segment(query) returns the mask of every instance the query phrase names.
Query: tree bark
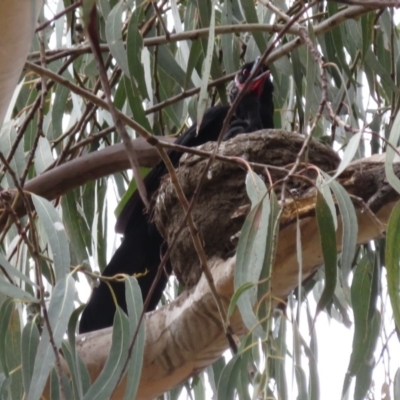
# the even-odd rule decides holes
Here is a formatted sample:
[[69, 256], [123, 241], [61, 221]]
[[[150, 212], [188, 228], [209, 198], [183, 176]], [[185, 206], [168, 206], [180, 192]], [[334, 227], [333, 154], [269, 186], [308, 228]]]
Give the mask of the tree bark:
[[[62, 195], [91, 181], [128, 169], [130, 166], [126, 151], [122, 143], [120, 143], [101, 150], [86, 154], [47, 171], [32, 179], [27, 181], [23, 189], [27, 192], [36, 194], [49, 200], [53, 200]], [[144, 167], [152, 167], [157, 164], [160, 160], [158, 153], [154, 147], [149, 144], [144, 138], [139, 138], [132, 141], [135, 150], [137, 151], [139, 164]], [[21, 217], [27, 213], [21, 198], [17, 198], [14, 207], [15, 212]], [[0, 215], [0, 233], [4, 228], [7, 221], [8, 213], [4, 210]], [[162, 138], [166, 142], [173, 142], [175, 138]], [[17, 194], [16, 190], [10, 190], [14, 200]]]
[[0, 49], [1, 53], [0, 74], [0, 126], [1, 126], [8, 107], [19, 78], [32, 43], [36, 20], [43, 3], [42, 0], [29, 1], [23, 0], [2, 0], [0, 3], [0, 32], [1, 42]]

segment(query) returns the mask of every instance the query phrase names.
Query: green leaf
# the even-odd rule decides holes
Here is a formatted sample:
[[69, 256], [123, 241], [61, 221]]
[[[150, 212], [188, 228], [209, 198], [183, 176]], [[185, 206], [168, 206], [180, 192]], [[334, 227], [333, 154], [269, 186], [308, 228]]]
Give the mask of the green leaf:
[[[143, 319], [138, 331], [138, 334], [132, 350], [128, 364], [127, 375], [128, 384], [124, 396], [124, 400], [134, 399], [136, 396], [137, 390], [139, 386], [142, 368], [145, 343], [145, 319]], [[136, 279], [136, 278], [129, 276], [125, 282], [125, 289], [127, 306], [129, 318], [130, 330], [130, 335], [132, 339], [138, 325], [140, 317], [143, 311], [143, 303], [141, 290]]]
[[337, 271], [337, 254], [336, 235], [331, 211], [325, 199], [320, 191], [317, 191], [316, 216], [320, 237], [324, 263], [325, 267], [325, 286], [317, 305], [317, 314], [331, 301], [335, 290]]
[[394, 397], [395, 399], [400, 398], [400, 368], [398, 368], [395, 374], [395, 376], [393, 386], [393, 391]]
[[86, 366], [80, 357], [76, 349], [76, 328], [78, 320], [84, 306], [80, 306], [72, 312], [68, 325], [68, 347], [63, 341], [63, 350], [66, 345], [65, 356], [71, 376], [73, 392], [74, 392], [74, 398], [82, 398], [89, 388], [91, 383], [89, 373]]
[[38, 143], [37, 149], [36, 149], [34, 161], [37, 174], [40, 174], [46, 170], [54, 161], [50, 144], [47, 138], [40, 137]]
[[264, 181], [260, 178], [258, 174], [254, 173], [253, 171], [249, 171], [246, 177], [246, 189], [247, 193], [252, 205], [252, 207], [258, 204], [265, 197], [267, 193], [267, 189]]
[[386, 95], [389, 97], [393, 94], [392, 93], [397, 91], [397, 87], [391, 76], [389, 71], [385, 68], [377, 57], [374, 53], [370, 48], [367, 53], [365, 59], [365, 63], [369, 65], [373, 69], [374, 73], [378, 75], [381, 79], [382, 85], [385, 90]]
[[22, 372], [24, 389], [26, 393], [29, 391], [31, 380], [33, 374], [35, 358], [38, 350], [40, 335], [36, 323], [32, 322], [28, 322], [24, 328], [22, 334], [21, 346], [22, 364]]
[[[158, 58], [159, 64], [158, 62], [157, 68], [162, 71], [176, 82], [180, 87], [184, 88], [185, 82], [185, 73], [176, 60], [166, 45], [158, 46]], [[190, 88], [194, 86], [192, 86], [192, 84]]]
[[300, 53], [298, 49], [295, 49], [292, 53], [292, 65], [291, 63], [292, 70], [292, 74], [295, 87], [296, 96], [295, 99], [299, 120], [299, 130], [303, 132], [305, 118], [304, 113], [304, 109], [302, 100], [303, 86], [303, 78], [304, 74], [302, 73], [303, 67], [300, 57]]
[[10, 320], [7, 328], [5, 346], [6, 344], [6, 351], [7, 363], [12, 379], [10, 389], [11, 397], [19, 399], [23, 397], [23, 381], [21, 367], [21, 332], [20, 319], [18, 311], [15, 307], [13, 307]]
[[234, 395], [240, 373], [242, 360], [240, 355], [235, 355], [228, 363], [223, 370], [220, 378], [218, 384], [218, 394], [217, 398], [223, 400], [232, 400], [235, 398]]
[[[68, 88], [62, 85], [57, 85], [55, 91], [55, 95], [54, 102], [51, 108], [51, 117], [52, 127], [51, 134], [46, 138], [49, 140], [53, 140], [59, 138], [63, 134], [63, 130], [62, 126], [63, 120], [65, 113], [67, 101], [70, 94], [70, 92]], [[68, 72], [62, 75], [73, 83], [73, 80]]]
[[[387, 278], [388, 291], [391, 304], [393, 310], [394, 318], [397, 329], [400, 329], [400, 296], [399, 292], [400, 288], [400, 270], [399, 266], [400, 254], [399, 240], [400, 234], [400, 203], [399, 201], [393, 209], [389, 219], [387, 230], [386, 239], [385, 258], [386, 262]], [[397, 117], [399, 117], [400, 112]]]
[[353, 348], [349, 365], [348, 372], [351, 375], [355, 375], [363, 362], [366, 354], [366, 347], [368, 339], [370, 306], [373, 276], [373, 266], [369, 261], [368, 257], [364, 256], [355, 269], [351, 289], [352, 305], [354, 316], [354, 327]]
[[271, 330], [271, 325], [270, 327], [272, 313], [271, 288], [272, 267], [275, 259], [275, 254], [277, 247], [279, 228], [279, 222], [280, 208], [274, 191], [272, 190], [270, 194], [270, 208], [265, 253], [262, 268], [260, 274], [260, 283], [258, 287], [258, 302], [260, 305], [258, 312], [258, 318], [265, 321], [264, 324], [264, 330], [267, 332]]
[[236, 265], [234, 281], [235, 291], [243, 285], [247, 283], [251, 283], [255, 286], [242, 293], [237, 302], [243, 321], [247, 328], [251, 330], [254, 329], [254, 333], [259, 337], [265, 337], [265, 333], [259, 324], [258, 320], [253, 310], [256, 300], [257, 289], [256, 285], [259, 281], [260, 273], [264, 260], [266, 248], [266, 240], [267, 236], [270, 210], [269, 199], [266, 195], [265, 200], [257, 204], [249, 213], [242, 228], [237, 249]]
[[[315, 90], [316, 84], [319, 84], [318, 66], [312, 53], [309, 48], [307, 48], [306, 69], [306, 92], [304, 97], [306, 101], [305, 108], [305, 120], [306, 126], [314, 120], [314, 114], [316, 113], [320, 99], [316, 99]], [[310, 23], [308, 26], [308, 33], [314, 45], [315, 45], [315, 36]]]
[[71, 251], [74, 257], [71, 264], [81, 264], [90, 257], [87, 250], [91, 248], [91, 231], [83, 214], [83, 210], [81, 208], [81, 204], [79, 204], [76, 191], [71, 191], [62, 197], [61, 204], [64, 225], [70, 242]]
[[[75, 295], [75, 286], [74, 279], [69, 274], [57, 282], [54, 288], [50, 299], [50, 303], [48, 309], [48, 316], [52, 332], [54, 344], [57, 349], [61, 346], [61, 342], [66, 330], [69, 318], [74, 308], [73, 300]], [[55, 361], [55, 356], [53, 346], [50, 342], [50, 338], [47, 325], [45, 325], [35, 359], [34, 368], [32, 379], [36, 385], [31, 385], [27, 396], [27, 400], [35, 400], [40, 398], [49, 375]]]
[[301, 223], [299, 218], [297, 218], [296, 221], [296, 257], [298, 265], [298, 298], [301, 302], [303, 298], [303, 260], [302, 244], [301, 237]]
[[[69, 343], [63, 340], [62, 345], [62, 353], [64, 358], [67, 363], [72, 382], [68, 382], [68, 387], [72, 383], [72, 388], [74, 395], [73, 399], [79, 399], [83, 397], [84, 392], [83, 387], [86, 382], [86, 391], [90, 386], [90, 376], [85, 366], [79, 357], [76, 353], [71, 347]], [[82, 363], [84, 368], [85, 369], [80, 369]], [[83, 371], [86, 374], [82, 374]]]
[[[115, 216], [118, 217], [121, 213], [124, 208], [131, 198], [133, 194], [137, 189], [136, 179], [135, 181], [134, 177], [130, 182], [126, 191], [119, 203], [114, 212]], [[141, 175], [143, 179], [144, 179], [151, 170], [150, 168], [140, 168]]]
[[54, 268], [57, 281], [61, 279], [69, 272], [71, 264], [70, 259], [70, 255], [68, 245], [68, 240], [63, 223], [57, 211], [49, 201], [32, 193], [32, 200], [39, 218], [39, 222], [41, 223], [46, 234], [49, 242], [53, 258]]
[[[14, 148], [17, 142], [17, 132], [13, 123], [11, 121], [4, 124], [0, 131], [0, 147], [1, 151], [6, 158], [12, 149]], [[15, 152], [12, 158], [9, 163], [10, 168], [13, 170], [17, 177], [21, 176], [25, 168], [25, 158], [22, 141], [19, 141], [16, 147]], [[7, 171], [7, 180], [9, 188], [14, 188], [15, 186], [14, 181]]]
[[254, 283], [249, 282], [245, 283], [236, 289], [233, 295], [229, 304], [229, 307], [226, 316], [227, 321], [229, 321], [235, 310], [238, 300], [243, 294], [246, 291], [254, 287]]
[[338, 176], [345, 170], [353, 159], [356, 153], [359, 149], [359, 146], [362, 135], [362, 132], [357, 132], [359, 133], [354, 134], [351, 138], [347, 145], [340, 163], [335, 173], [331, 178], [331, 180], [335, 179]]
[[[221, 43], [223, 50], [223, 62], [227, 75], [235, 72], [239, 69], [239, 65], [237, 55], [237, 49], [236, 45], [237, 43], [235, 35], [230, 33], [221, 35]], [[234, 20], [233, 15], [233, 5], [231, 1], [224, 1], [223, 5], [222, 16], [222, 25], [232, 25]]]
[[34, 288], [38, 288], [38, 285], [31, 280], [26, 275], [22, 273], [16, 268], [11, 265], [0, 251], [0, 266], [4, 269], [8, 276], [17, 278]]
[[0, 277], [0, 293], [4, 294], [14, 299], [35, 303], [39, 303], [39, 300], [34, 297], [27, 292], [12, 284], [7, 281], [1, 276]]
[[212, 0], [211, 5], [211, 12], [209, 32], [206, 57], [205, 57], [202, 69], [202, 77], [199, 97], [197, 107], [197, 127], [196, 131], [198, 132], [202, 122], [203, 116], [208, 104], [208, 86], [214, 49], [215, 25], [215, 0]]
[[376, 15], [374, 12], [370, 12], [361, 17], [362, 39], [362, 52], [363, 56], [367, 54], [369, 49], [373, 43], [374, 35], [374, 27], [375, 23]]
[[282, 314], [278, 320], [279, 328], [277, 337], [274, 343], [274, 347], [277, 353], [273, 359], [275, 375], [274, 377], [277, 387], [278, 394], [280, 399], [284, 400], [288, 400], [288, 391], [286, 375], [285, 368], [285, 359], [287, 351], [286, 338], [286, 319]]
[[322, 177], [324, 175], [320, 174], [322, 175], [317, 178], [316, 183], [317, 189], [320, 191], [323, 196], [324, 199], [329, 207], [333, 220], [335, 232], [337, 230], [338, 224], [335, 202], [333, 198], [331, 190]]
[[352, 376], [356, 376], [356, 380], [355, 399], [363, 399], [371, 385], [371, 375], [375, 365], [371, 361], [376, 350], [376, 346], [381, 327], [381, 319], [380, 314], [376, 309], [376, 305], [378, 294], [379, 267], [372, 265], [369, 260], [368, 256], [364, 256], [355, 269], [351, 290], [353, 313], [354, 311], [354, 332], [352, 350], [348, 369], [343, 386], [342, 395], [349, 391]]
[[[313, 400], [320, 398], [320, 381], [318, 373], [318, 367], [317, 362], [316, 355], [306, 342], [302, 336], [301, 338], [301, 343], [306, 357], [307, 357], [309, 365], [309, 388], [308, 386], [309, 392], [309, 398]], [[314, 340], [316, 339], [315, 334], [315, 330], [311, 330], [313, 331]]]
[[132, 112], [135, 121], [139, 124], [146, 130], [149, 132], [152, 132], [152, 129], [148, 120], [145, 113], [138, 89], [136, 85], [135, 81], [132, 80], [125, 76], [123, 76], [121, 84], [125, 85], [125, 90], [127, 95], [128, 103]]
[[337, 181], [328, 179], [328, 175], [322, 172], [323, 176], [324, 176], [336, 198], [338, 204], [342, 222], [342, 239], [341, 270], [342, 282], [343, 288], [348, 299], [350, 296], [350, 290], [348, 282], [348, 278], [350, 274], [353, 261], [356, 249], [358, 233], [358, 221], [354, 206], [347, 191]]
[[[68, 379], [63, 372], [61, 378], [63, 393], [61, 390], [60, 384], [56, 369], [53, 368], [50, 375], [50, 400], [74, 400], [69, 379]], [[61, 398], [61, 392], [63, 394], [63, 398]]]
[[[258, 319], [253, 310], [255, 303], [270, 292], [270, 273], [276, 247], [276, 229], [278, 228], [277, 219], [279, 207], [274, 192], [269, 197], [264, 183], [255, 173], [249, 172], [246, 178], [246, 185], [248, 194], [252, 203], [252, 209], [248, 215], [242, 228], [237, 249], [236, 265], [234, 281], [235, 291], [234, 300], [237, 304], [246, 327], [250, 330], [254, 330], [254, 334], [260, 338], [265, 337], [265, 329], [259, 325], [259, 320], [264, 319], [269, 311], [269, 302], [262, 301], [263, 306], [259, 310]], [[234, 304], [231, 302], [230, 307], [231, 312]]]
[[130, 79], [134, 79], [140, 93], [141, 99], [150, 99], [147, 89], [145, 79], [145, 73], [141, 58], [143, 47], [143, 39], [140, 30], [140, 23], [144, 16], [144, 7], [138, 7], [133, 11], [127, 30], [127, 43], [126, 47], [128, 68], [129, 68], [129, 75]]
[[11, 366], [8, 366], [7, 357], [7, 345], [6, 340], [7, 336], [7, 332], [11, 318], [12, 313], [14, 308], [14, 304], [11, 299], [7, 299], [6, 301], [1, 304], [0, 311], [0, 358], [2, 369], [7, 377], [8, 377], [12, 368]]
[[196, 77], [197, 75], [198, 77], [196, 70], [195, 72], [195, 67], [197, 63], [201, 61], [203, 64], [204, 62], [204, 56], [202, 50], [201, 42], [198, 40], [194, 40], [196, 41], [193, 41], [190, 48], [190, 52], [187, 64], [185, 81], [184, 85], [184, 89], [185, 89], [192, 85], [192, 77], [194, 73]]
[[302, 345], [303, 339], [301, 336], [297, 322], [294, 322], [293, 327], [293, 342], [294, 370], [296, 381], [298, 388], [298, 399], [309, 399], [309, 394], [307, 390], [308, 387], [305, 372], [301, 365], [302, 349]]
[[[186, 69], [185, 88], [194, 81], [195, 86], [200, 86], [201, 82], [200, 78], [194, 68], [202, 50], [201, 44], [199, 40], [196, 40], [191, 42], [183, 40], [180, 43], [178, 50], [177, 58], [182, 58], [181, 65], [185, 65]], [[175, 30], [178, 34], [183, 32], [189, 28], [182, 22], [177, 3], [176, 1], [171, 1], [171, 12]]]
[[93, 384], [85, 395], [84, 400], [108, 400], [113, 392], [119, 380], [122, 370], [124, 362], [126, 359], [130, 342], [129, 327], [129, 322], [127, 317], [120, 307], [117, 307], [114, 320], [111, 349], [105, 365], [103, 369]]
[[109, 46], [112, 55], [126, 76], [130, 78], [130, 73], [128, 63], [127, 55], [126, 53], [122, 36], [122, 15], [126, 10], [126, 4], [123, 2], [118, 2], [108, 15], [106, 21], [106, 30], [105, 30], [107, 42]]
[[9, 396], [9, 392], [10, 386], [12, 379], [11, 377], [6, 378], [4, 374], [2, 373], [0, 373], [0, 395], [2, 399], [7, 399]]
[[400, 180], [395, 174], [393, 170], [393, 162], [395, 154], [395, 149], [397, 145], [400, 135], [400, 112], [398, 112], [392, 126], [389, 138], [389, 144], [386, 149], [385, 165], [385, 169], [386, 177], [390, 185], [400, 194]]
[[357, 373], [356, 378], [356, 382], [354, 394], [354, 400], [362, 400], [367, 398], [367, 394], [371, 387], [372, 383], [372, 378], [376, 365], [372, 360], [374, 359], [373, 355], [376, 349], [376, 345], [378, 340], [381, 328], [381, 319], [380, 314], [377, 310], [371, 322], [369, 330], [369, 338], [367, 345], [365, 349], [364, 361]]
[[[255, 23], [259, 23], [255, 6], [255, 3], [251, 0], [240, 0], [240, 2], [247, 24]], [[264, 53], [267, 47], [264, 37], [261, 32], [252, 32], [253, 36], [256, 43], [261, 54]]]

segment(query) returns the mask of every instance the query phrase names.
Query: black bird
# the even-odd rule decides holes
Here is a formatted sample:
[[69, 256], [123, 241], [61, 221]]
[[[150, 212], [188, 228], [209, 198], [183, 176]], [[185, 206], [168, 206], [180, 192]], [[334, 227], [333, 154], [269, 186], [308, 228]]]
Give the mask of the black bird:
[[[111, 277], [118, 273], [133, 274], [144, 274], [137, 279], [142, 291], [143, 300], [145, 300], [157, 273], [162, 256], [163, 239], [148, 214], [144, 213], [144, 204], [136, 191], [123, 210], [117, 221], [116, 231], [124, 234], [124, 239], [103, 272], [103, 276]], [[269, 78], [269, 71], [267, 67], [262, 66], [256, 78], [252, 81], [238, 106], [223, 140], [231, 138], [240, 133], [248, 133], [261, 129], [273, 128], [273, 85]], [[95, 288], [87, 305], [82, 314], [79, 328], [80, 334], [112, 326], [115, 312], [115, 304], [110, 289], [106, 283], [100, 282], [99, 286]], [[198, 133], [196, 136], [196, 122], [175, 141], [180, 145], [194, 147], [218, 139], [225, 118], [231, 106], [223, 105], [210, 108], [205, 113]], [[230, 94], [230, 102], [234, 100], [257, 65], [258, 60], [245, 64], [236, 76], [234, 84]], [[161, 162], [153, 168], [144, 180], [149, 197], [157, 190], [163, 175], [167, 172], [164, 164]], [[171, 272], [171, 265], [167, 263], [166, 270], [159, 281], [151, 298], [147, 311], [155, 309], [161, 297], [167, 283], [168, 277]], [[118, 304], [126, 311], [125, 288], [123, 283], [111, 282], [111, 286]], [[176, 168], [182, 154], [172, 150], [168, 155]]]

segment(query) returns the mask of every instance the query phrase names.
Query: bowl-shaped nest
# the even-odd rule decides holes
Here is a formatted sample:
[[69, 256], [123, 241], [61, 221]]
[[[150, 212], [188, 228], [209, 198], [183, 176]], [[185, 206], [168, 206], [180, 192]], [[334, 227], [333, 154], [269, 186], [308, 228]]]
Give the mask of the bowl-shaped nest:
[[[243, 163], [237, 163], [216, 160], [207, 174], [202, 185], [191, 214], [202, 239], [204, 249], [208, 259], [215, 256], [224, 259], [235, 253], [237, 242], [237, 235], [240, 231], [248, 211], [249, 199], [246, 193], [245, 184], [246, 170]], [[221, 144], [218, 153], [225, 156], [240, 157], [249, 162], [265, 164], [266, 168], [260, 171], [265, 177], [270, 176], [265, 180], [268, 188], [270, 178], [274, 183], [274, 190], [279, 195], [282, 180], [288, 172], [268, 169], [268, 166], [283, 167], [289, 166], [295, 162], [306, 138], [301, 135], [280, 130], [266, 130], [248, 134], [243, 134]], [[201, 270], [198, 256], [194, 247], [189, 229], [186, 225], [181, 229], [185, 216], [169, 175], [163, 181], [155, 197], [154, 218], [158, 228], [167, 243], [171, 243], [174, 237], [180, 232], [178, 239], [171, 252], [171, 263], [178, 280], [188, 288], [194, 286], [200, 278]], [[304, 164], [299, 167], [296, 173], [314, 179], [316, 175], [316, 168], [306, 168], [313, 165], [326, 172], [336, 169], [340, 161], [338, 155], [328, 146], [316, 140], [311, 140], [301, 160]], [[186, 154], [182, 158], [179, 167], [176, 171], [179, 181], [188, 201], [192, 199], [194, 192], [208, 160], [195, 155]], [[292, 190], [291, 195], [296, 195], [309, 188], [309, 181], [296, 177], [287, 182], [287, 189]], [[214, 149], [215, 143], [210, 142], [198, 148], [210, 152]]]

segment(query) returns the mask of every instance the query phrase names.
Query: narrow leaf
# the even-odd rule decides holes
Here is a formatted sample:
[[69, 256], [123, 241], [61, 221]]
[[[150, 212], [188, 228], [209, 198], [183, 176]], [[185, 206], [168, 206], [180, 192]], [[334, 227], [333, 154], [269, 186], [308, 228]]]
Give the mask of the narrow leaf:
[[241, 355], [237, 355], [231, 359], [225, 367], [222, 372], [218, 384], [218, 394], [217, 399], [231, 400], [235, 399], [234, 394], [240, 372], [241, 366]]
[[[124, 400], [128, 400], [136, 398], [136, 395], [140, 380], [141, 375], [145, 342], [145, 325], [143, 320], [139, 328], [137, 337], [132, 350], [128, 364], [127, 375], [127, 380], [129, 383], [124, 395]], [[140, 316], [143, 310], [143, 303], [141, 290], [135, 277], [128, 277], [125, 283], [126, 297], [130, 328], [130, 336], [132, 339], [138, 324]]]
[[257, 289], [256, 285], [259, 281], [260, 273], [264, 260], [269, 217], [269, 201], [267, 200], [261, 202], [251, 210], [244, 223], [239, 239], [237, 251], [235, 277], [234, 280], [235, 290], [237, 290], [244, 284], [250, 282], [256, 286], [242, 293], [237, 302], [243, 321], [249, 330], [254, 329], [254, 333], [260, 337], [264, 337], [265, 333], [259, 324], [256, 316], [253, 310], [256, 300]]
[[[48, 310], [48, 314], [53, 336], [54, 344], [58, 350], [59, 348], [68, 324], [68, 320], [74, 308], [74, 304], [72, 300], [75, 295], [75, 283], [73, 278], [69, 274], [66, 277], [58, 281], [55, 286], [52, 293]], [[44, 329], [38, 349], [34, 365], [34, 369], [32, 379], [36, 385], [31, 385], [27, 396], [27, 400], [36, 400], [41, 396], [49, 374], [54, 364], [55, 358], [54, 350], [50, 341], [48, 327], [45, 325]]]
[[84, 400], [104, 400], [109, 399], [115, 388], [120, 376], [130, 343], [129, 338], [129, 322], [127, 316], [118, 306], [116, 312], [114, 320], [111, 349], [104, 368], [86, 394]]
[[[388, 291], [392, 308], [393, 310], [394, 318], [397, 329], [400, 329], [400, 292], [399, 294], [400, 286], [400, 272], [399, 268], [400, 252], [399, 240], [400, 234], [400, 203], [399, 201], [393, 209], [389, 219], [386, 237], [385, 259], [386, 261], [387, 279]], [[400, 113], [399, 112], [397, 117], [399, 117]]]
[[52, 204], [47, 200], [32, 193], [32, 200], [39, 217], [40, 222], [46, 232], [52, 253], [56, 278], [58, 280], [64, 277], [69, 272], [70, 266], [70, 256], [67, 237], [64, 226], [58, 213]]
[[[255, 3], [251, 0], [239, 0], [245, 17], [248, 24], [255, 23], [259, 23], [255, 6]], [[259, 50], [260, 54], [261, 54], [266, 50], [267, 46], [264, 37], [261, 32], [253, 32], [252, 34]]]
[[363, 362], [366, 352], [366, 347], [368, 338], [370, 301], [371, 297], [373, 271], [373, 266], [369, 261], [367, 256], [364, 256], [355, 269], [351, 290], [353, 314], [354, 314], [354, 323], [355, 327], [354, 332], [352, 352], [348, 369], [348, 373], [351, 375], [355, 375]]
[[36, 356], [39, 343], [39, 332], [37, 326], [34, 322], [28, 322], [24, 328], [22, 334], [21, 348], [22, 360], [22, 367], [23, 381], [25, 393], [29, 391], [31, 380], [33, 374], [35, 358]]
[[139, 29], [144, 13], [144, 7], [137, 7], [132, 14], [127, 31], [127, 44], [126, 46], [127, 60], [129, 71], [129, 75], [130, 79], [134, 79], [140, 93], [142, 99], [150, 99], [147, 89], [145, 79], [145, 72], [141, 57], [143, 49], [143, 39]]
[[211, 0], [211, 12], [209, 32], [206, 57], [203, 64], [202, 73], [202, 77], [200, 91], [197, 108], [197, 127], [196, 134], [197, 134], [201, 125], [204, 113], [207, 107], [208, 103], [208, 88], [209, 78], [210, 74], [215, 42], [214, 40], [215, 34], [215, 0]]
[[0, 311], [0, 359], [2, 370], [8, 378], [10, 371], [11, 367], [8, 366], [7, 359], [6, 343], [7, 333], [8, 328], [14, 306], [12, 299], [8, 299], [1, 304]]
[[328, 183], [335, 196], [338, 204], [342, 223], [342, 243], [341, 266], [342, 283], [344, 291], [349, 299], [350, 291], [348, 282], [348, 278], [351, 270], [352, 264], [356, 249], [358, 233], [358, 221], [354, 206], [347, 191], [337, 181], [333, 180]]
[[325, 269], [325, 286], [317, 305], [317, 314], [329, 303], [333, 296], [336, 284], [337, 268], [337, 256], [336, 235], [331, 211], [320, 191], [317, 191], [316, 216], [320, 237]]
[[109, 44], [110, 52], [117, 62], [126, 76], [130, 77], [127, 55], [126, 53], [122, 36], [122, 15], [126, 10], [126, 6], [124, 2], [118, 2], [111, 11], [107, 17], [106, 22], [106, 26], [105, 30], [107, 42]]
[[34, 297], [27, 292], [12, 284], [7, 281], [1, 276], [0, 277], [0, 293], [4, 294], [14, 299], [35, 303], [39, 303], [39, 300]]
[[37, 288], [38, 286], [37, 284], [30, 280], [27, 276], [22, 273], [16, 268], [11, 265], [0, 251], [0, 266], [6, 271], [9, 276], [14, 277], [15, 277], [21, 280], [32, 287]]
[[40, 137], [38, 143], [37, 149], [36, 149], [34, 161], [35, 163], [35, 167], [37, 174], [44, 172], [47, 167], [53, 163], [54, 159], [52, 155], [52, 152], [51, 147], [49, 142], [46, 138]]
[[[345, 150], [341, 161], [335, 173], [332, 177], [331, 180], [335, 179], [338, 176], [344, 171], [353, 159], [359, 147], [360, 141], [362, 136], [360, 131], [352, 136], [348, 144], [347, 145]], [[330, 183], [329, 180], [328, 183]]]
[[400, 180], [395, 174], [393, 170], [393, 161], [395, 156], [395, 152], [394, 148], [396, 148], [400, 135], [400, 112], [398, 112], [394, 121], [392, 127], [389, 138], [389, 144], [386, 149], [385, 168], [386, 177], [391, 186], [400, 194]]

